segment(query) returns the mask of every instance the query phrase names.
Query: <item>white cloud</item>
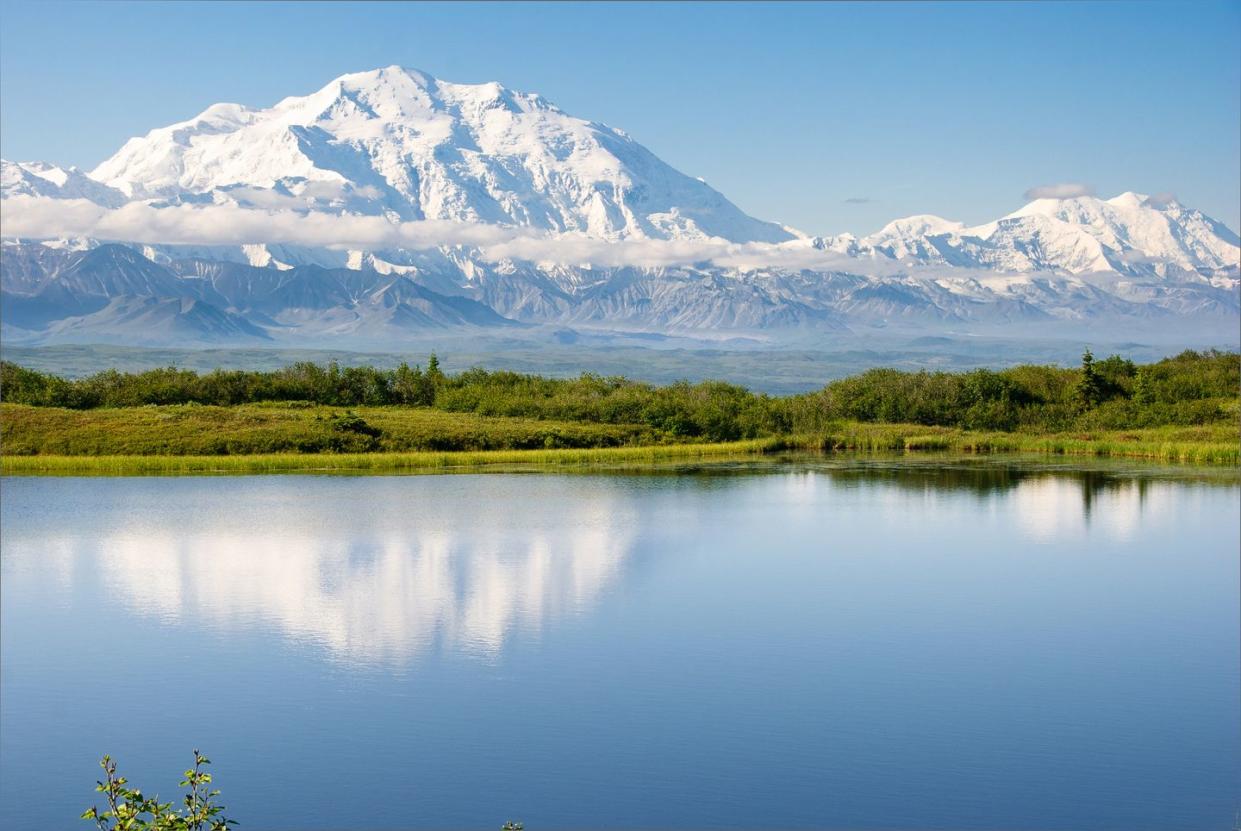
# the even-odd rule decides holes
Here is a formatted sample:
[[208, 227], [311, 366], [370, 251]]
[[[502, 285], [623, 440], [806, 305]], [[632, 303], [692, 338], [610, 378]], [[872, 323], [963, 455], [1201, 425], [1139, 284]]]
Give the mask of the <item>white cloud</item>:
[[1162, 209], [1171, 205], [1177, 201], [1175, 194], [1171, 192], [1161, 192], [1150, 196], [1146, 200], [1146, 204], [1157, 209]]
[[1040, 199], [1064, 199], [1088, 196], [1093, 196], [1095, 192], [1092, 186], [1086, 184], [1069, 182], [1035, 187], [1031, 188], [1025, 192], [1024, 197], [1029, 200]]
[[685, 241], [651, 240], [606, 241], [577, 234], [548, 236], [525, 229], [485, 224], [434, 220], [393, 222], [383, 217], [251, 208], [228, 204], [157, 206], [135, 202], [111, 210], [86, 200], [19, 196], [5, 199], [0, 207], [0, 234], [12, 238], [43, 239], [69, 237], [89, 237], [102, 240], [150, 244], [225, 246], [261, 243], [299, 245], [308, 247], [380, 251], [395, 249], [431, 249], [443, 246], [460, 246], [480, 250], [482, 258], [494, 261], [509, 259], [577, 265], [587, 263], [602, 267], [666, 267], [704, 263], [741, 269], [772, 268], [826, 270], [843, 267], [850, 261], [846, 256], [817, 249], [805, 242], [736, 244], [717, 238]]

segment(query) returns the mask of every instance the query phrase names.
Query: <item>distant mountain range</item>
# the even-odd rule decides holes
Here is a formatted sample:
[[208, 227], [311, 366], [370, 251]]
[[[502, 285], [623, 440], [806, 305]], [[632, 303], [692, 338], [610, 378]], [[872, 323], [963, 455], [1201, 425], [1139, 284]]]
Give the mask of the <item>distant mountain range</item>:
[[[928, 215], [896, 220], [870, 236], [817, 237], [748, 216], [704, 182], [681, 174], [618, 129], [571, 117], [543, 98], [492, 84], [456, 85], [398, 66], [340, 77], [310, 96], [287, 98], [267, 110], [218, 103], [193, 119], [134, 138], [90, 173], [40, 162], [2, 162], [3, 247], [0, 251], [0, 322], [6, 342], [104, 342], [172, 345], [245, 342], [398, 344], [409, 335], [442, 329], [565, 327], [700, 336], [861, 333], [876, 327], [918, 330], [1023, 327], [1174, 326], [1227, 334], [1238, 327], [1240, 240], [1220, 223], [1167, 197], [1039, 199], [998, 220], [974, 227]], [[421, 236], [394, 240], [389, 228]]]

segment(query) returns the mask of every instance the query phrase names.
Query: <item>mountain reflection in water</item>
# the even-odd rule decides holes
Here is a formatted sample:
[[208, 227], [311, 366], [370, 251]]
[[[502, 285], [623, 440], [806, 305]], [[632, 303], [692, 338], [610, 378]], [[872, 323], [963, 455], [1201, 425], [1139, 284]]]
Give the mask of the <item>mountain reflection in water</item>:
[[[92, 569], [106, 588], [132, 611], [174, 622], [193, 620], [224, 629], [275, 626], [284, 637], [321, 648], [332, 661], [400, 668], [432, 648], [485, 657], [497, 655], [516, 630], [537, 634], [566, 615], [582, 615], [623, 578], [642, 528], [661, 527], [682, 543], [658, 554], [675, 558], [702, 530], [697, 504], [690, 496], [708, 491], [716, 506], [739, 499], [759, 475], [770, 496], [788, 507], [829, 514], [840, 491], [868, 489], [882, 514], [898, 517], [971, 494], [1008, 518], [1018, 532], [1037, 542], [1057, 542], [1094, 532], [1122, 541], [1169, 510], [1173, 490], [1185, 482], [1130, 475], [1124, 470], [1049, 470], [993, 463], [798, 465], [752, 465], [679, 468], [674, 475], [467, 476], [411, 477], [275, 477], [246, 480], [245, 499], [235, 499], [227, 478], [151, 479], [127, 488], [126, 499], [89, 508], [105, 518], [87, 535], [58, 532], [56, 522], [21, 522], [22, 530], [3, 533], [6, 570], [50, 570], [68, 592], [79, 569]], [[1203, 481], [1236, 484], [1226, 475]]]

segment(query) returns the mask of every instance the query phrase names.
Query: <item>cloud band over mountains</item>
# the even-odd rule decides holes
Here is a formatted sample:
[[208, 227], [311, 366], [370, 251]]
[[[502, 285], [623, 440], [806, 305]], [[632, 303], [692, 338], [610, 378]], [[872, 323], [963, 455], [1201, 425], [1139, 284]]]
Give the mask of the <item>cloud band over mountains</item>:
[[828, 270], [842, 266], [848, 258], [796, 241], [789, 243], [734, 243], [720, 239], [607, 241], [572, 233], [550, 236], [527, 230], [491, 224], [435, 220], [393, 222], [383, 217], [256, 209], [224, 204], [200, 206], [183, 205], [156, 207], [136, 201], [111, 210], [85, 199], [14, 196], [0, 202], [0, 235], [9, 238], [38, 239], [85, 237], [107, 241], [165, 245], [230, 246], [266, 243], [346, 250], [428, 250], [444, 246], [476, 249], [489, 261], [515, 260], [572, 265], [589, 264], [602, 267], [667, 267], [707, 263], [726, 268], [775, 268]]

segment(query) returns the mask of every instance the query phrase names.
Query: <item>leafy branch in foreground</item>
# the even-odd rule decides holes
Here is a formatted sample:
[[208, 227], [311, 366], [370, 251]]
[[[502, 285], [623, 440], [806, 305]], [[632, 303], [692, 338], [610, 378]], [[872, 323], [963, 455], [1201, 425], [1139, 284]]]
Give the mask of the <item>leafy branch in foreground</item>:
[[96, 790], [104, 795], [106, 806], [103, 811], [93, 806], [82, 814], [80, 818], [94, 821], [100, 831], [227, 831], [228, 827], [238, 823], [223, 817], [224, 806], [213, 802], [221, 791], [210, 788], [213, 776], [203, 768], [211, 762], [195, 748], [193, 768], [186, 770], [179, 786], [189, 789], [183, 798], [184, 809], [173, 810], [173, 803], [160, 803], [157, 796], [147, 797], [140, 790], [128, 787], [128, 779], [118, 774], [116, 762], [106, 754], [99, 763], [105, 774], [104, 780], [97, 782]]

